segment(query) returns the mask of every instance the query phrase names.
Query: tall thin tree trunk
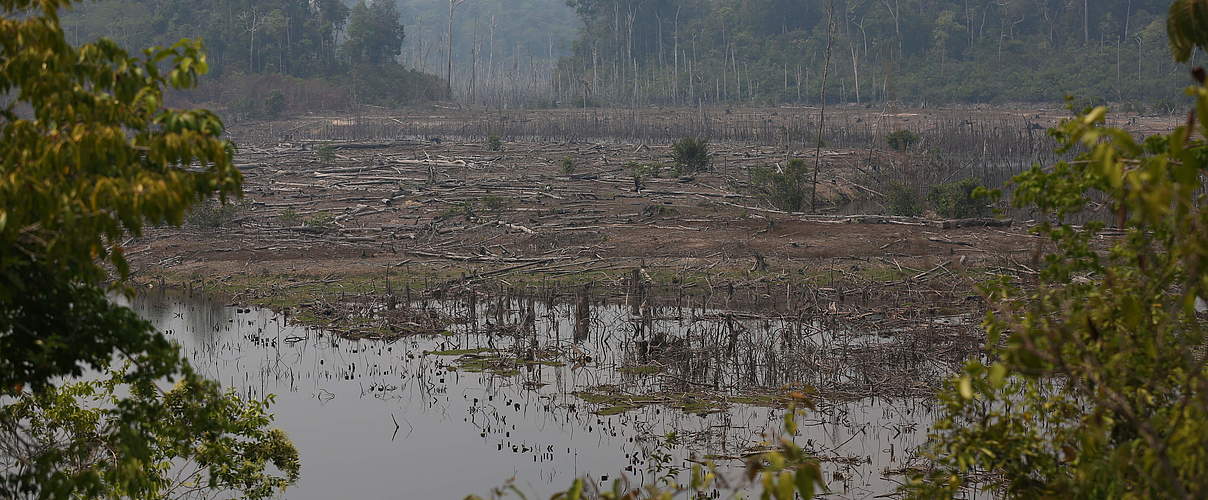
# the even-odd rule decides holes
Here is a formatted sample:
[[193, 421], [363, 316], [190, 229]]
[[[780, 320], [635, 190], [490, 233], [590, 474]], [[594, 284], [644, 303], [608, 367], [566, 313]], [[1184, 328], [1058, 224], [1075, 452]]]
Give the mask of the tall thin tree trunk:
[[479, 18], [476, 14], [475, 19], [474, 39], [472, 47], [472, 63], [470, 80], [468, 88], [468, 98], [471, 105], [475, 104], [477, 80], [477, 73], [480, 44], [479, 31]]
[[1131, 13], [1131, 6], [1132, 0], [1128, 0], [1126, 10], [1126, 18], [1124, 24], [1124, 28], [1123, 35], [1121, 39], [1123, 41], [1128, 38]]
[[679, 104], [679, 85], [678, 81], [679, 75], [679, 60], [678, 37], [678, 22], [681, 5], [678, 4], [676, 12], [673, 39], [674, 37], [674, 65], [672, 99], [675, 103]]
[[857, 47], [853, 42], [850, 30], [850, 20], [845, 15], [845, 33], [847, 37], [852, 61], [854, 81], [854, 90], [855, 100], [858, 105], [861, 101], [860, 95], [859, 78], [858, 51]]
[[452, 88], [452, 57], [454, 11], [456, 6], [465, 0], [449, 0], [447, 32], [446, 71], [446, 83], [448, 98], [453, 99]]
[[822, 136], [824, 131], [827, 79], [832, 51], [835, 26], [833, 17], [834, 11], [834, 0], [828, 0], [827, 7], [827, 46], [821, 84], [820, 98], [821, 102], [815, 157], [815, 166], [812, 177], [811, 200], [811, 212], [817, 213], [817, 190], [818, 174], [821, 164], [821, 151], [823, 144]]

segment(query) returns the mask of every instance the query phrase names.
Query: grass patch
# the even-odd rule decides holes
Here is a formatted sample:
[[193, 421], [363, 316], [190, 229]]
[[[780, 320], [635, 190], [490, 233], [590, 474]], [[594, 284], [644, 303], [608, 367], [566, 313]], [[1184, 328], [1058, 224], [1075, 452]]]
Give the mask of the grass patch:
[[646, 376], [657, 374], [662, 372], [666, 369], [663, 366], [655, 364], [644, 364], [642, 365], [628, 365], [620, 367], [618, 371], [623, 374]]
[[424, 351], [423, 354], [426, 355], [451, 356], [477, 355], [479, 354], [499, 352], [497, 349], [485, 348], [474, 348], [470, 349], [458, 349], [446, 350]]

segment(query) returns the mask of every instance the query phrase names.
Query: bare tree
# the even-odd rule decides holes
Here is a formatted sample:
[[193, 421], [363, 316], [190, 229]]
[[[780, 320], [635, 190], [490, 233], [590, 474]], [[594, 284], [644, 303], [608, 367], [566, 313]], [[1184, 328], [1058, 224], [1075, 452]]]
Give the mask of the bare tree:
[[820, 92], [821, 102], [815, 157], [816, 161], [813, 173], [811, 192], [811, 212], [816, 212], [817, 207], [816, 201], [818, 174], [821, 164], [821, 150], [823, 143], [822, 136], [824, 128], [826, 103], [826, 85], [832, 51], [835, 28], [834, 11], [834, 0], [827, 0], [827, 45]]
[[259, 17], [256, 7], [254, 5], [251, 9], [250, 16], [247, 16], [248, 24], [246, 31], [250, 33], [248, 73], [256, 73], [255, 62], [255, 39], [256, 33], [262, 26], [262, 21]]
[[454, 12], [456, 7], [466, 0], [449, 0], [448, 20], [447, 41], [447, 69], [446, 74], [447, 94], [452, 98], [452, 58], [453, 32]]

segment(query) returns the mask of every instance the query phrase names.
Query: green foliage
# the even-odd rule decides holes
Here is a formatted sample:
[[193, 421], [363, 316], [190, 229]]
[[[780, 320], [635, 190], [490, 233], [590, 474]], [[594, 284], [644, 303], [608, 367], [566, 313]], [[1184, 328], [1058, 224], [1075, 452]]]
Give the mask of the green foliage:
[[258, 0], [254, 1], [204, 0], [107, 0], [103, 2], [85, 2], [64, 13], [63, 22], [72, 37], [86, 40], [109, 36], [126, 49], [170, 44], [181, 38], [203, 39], [208, 43], [214, 53], [214, 75], [220, 76], [238, 72], [246, 74], [275, 73], [300, 77], [311, 77], [338, 72], [341, 68], [338, 51], [338, 33], [348, 27], [349, 9], [342, 0]]
[[[259, 0], [255, 2], [220, 0], [110, 0], [80, 4], [63, 16], [71, 34], [86, 40], [103, 36], [116, 37], [119, 46], [134, 47], [169, 45], [183, 36], [208, 40], [214, 52], [214, 71], [202, 88], [175, 97], [200, 102], [218, 102], [245, 119], [273, 119], [288, 109], [344, 109], [355, 103], [388, 106], [401, 106], [428, 99], [442, 99], [446, 91], [443, 81], [433, 76], [407, 70], [396, 63], [404, 39], [403, 24], [394, 1], [379, 0], [350, 9], [342, 0]], [[274, 96], [275, 91], [289, 96], [287, 103]], [[378, 67], [384, 75], [373, 72]]]
[[686, 137], [679, 140], [672, 145], [672, 161], [681, 173], [693, 173], [708, 170], [710, 161], [708, 147], [708, 140], [690, 137]]
[[[0, 465], [14, 467], [16, 478], [38, 469], [54, 471], [45, 482], [37, 485], [46, 496], [107, 497], [168, 498], [198, 487], [213, 491], [236, 492], [248, 499], [272, 498], [299, 477], [300, 463], [297, 450], [281, 430], [269, 428], [273, 419], [266, 411], [272, 400], [247, 402], [230, 391], [219, 393], [214, 383], [186, 379], [165, 392], [146, 381], [128, 383], [125, 373], [115, 372], [106, 379], [74, 383], [21, 394], [17, 401], [0, 408], [0, 421], [21, 424], [0, 426], [0, 442], [7, 444]], [[129, 409], [137, 409], [141, 420], [154, 424], [142, 427], [142, 435], [129, 437], [113, 431], [125, 427]], [[134, 439], [147, 445], [146, 462], [133, 456], [114, 456], [110, 450], [125, 449]], [[279, 473], [269, 472], [270, 466]]]
[[223, 202], [216, 200], [212, 200], [205, 202], [199, 203], [191, 207], [186, 218], [186, 224], [190, 226], [205, 229], [215, 229], [227, 226], [245, 209], [245, 205], [241, 203]]
[[345, 55], [355, 64], [382, 65], [395, 62], [395, 58], [400, 54], [403, 41], [405, 37], [404, 28], [400, 21], [400, 15], [394, 0], [374, 0], [368, 4], [361, 0], [352, 8], [348, 21], [347, 33], [348, 39], [343, 48]]
[[915, 144], [919, 142], [920, 138], [916, 133], [903, 129], [899, 129], [887, 135], [886, 139], [889, 146], [896, 151], [907, 151]]
[[902, 216], [920, 216], [923, 212], [923, 201], [917, 190], [912, 187], [902, 184], [895, 183], [888, 186], [887, 203], [887, 207], [891, 215]]
[[[112, 277], [115, 289], [120, 289], [130, 273], [121, 243], [131, 235], [140, 235], [145, 224], [181, 224], [192, 205], [216, 195], [220, 203], [239, 193], [242, 177], [232, 162], [233, 147], [222, 139], [223, 123], [209, 111], [164, 108], [165, 92], [191, 88], [209, 67], [200, 43], [186, 40], [133, 57], [109, 40], [73, 46], [66, 41], [56, 11], [72, 3], [65, 0], [0, 0], [0, 95], [10, 96], [0, 107], [0, 401], [5, 405], [0, 412], [0, 497], [79, 498], [110, 497], [158, 497], [163, 488], [158, 471], [145, 469], [184, 456], [198, 457], [217, 482], [198, 485], [199, 490], [228, 487], [257, 498], [293, 480], [297, 472], [283, 453], [292, 448], [278, 431], [266, 431], [260, 403], [245, 404], [194, 373], [175, 346], [133, 312], [110, 301], [101, 285]], [[101, 408], [82, 408], [95, 386], [55, 386], [88, 370], [105, 371], [116, 358], [134, 367], [119, 378], [130, 388], [102, 396]], [[223, 441], [233, 435], [268, 440], [264, 448]], [[172, 378], [184, 389], [157, 396], [156, 383]], [[271, 461], [288, 473], [280, 482], [262, 474]], [[213, 444], [188, 440], [186, 436], [221, 440]]]
[[811, 186], [809, 176], [810, 170], [804, 160], [798, 159], [792, 159], [784, 169], [761, 169], [753, 172], [753, 180], [760, 188], [768, 202], [779, 209], [791, 212], [800, 212], [808, 205]]
[[[24, 40], [0, 45], [0, 93], [16, 96], [0, 109], [0, 391], [22, 384], [43, 385], [53, 376], [80, 374], [79, 360], [97, 361], [93, 368], [102, 368], [116, 345], [106, 342], [112, 337], [99, 334], [94, 353], [79, 344], [59, 341], [74, 328], [53, 331], [29, 326], [59, 324], [37, 321], [27, 315], [40, 311], [52, 313], [56, 303], [30, 304], [32, 298], [64, 300], [97, 285], [109, 275], [96, 259], [108, 260], [120, 281], [129, 273], [121, 244], [128, 234], [140, 235], [144, 224], [181, 224], [189, 206], [216, 192], [222, 200], [240, 190], [241, 176], [231, 161], [232, 147], [220, 138], [224, 127], [215, 115], [203, 110], [170, 110], [162, 107], [165, 87], [189, 88], [207, 66], [199, 43], [184, 40], [170, 48], [149, 51], [144, 59], [131, 57], [110, 42], [102, 41], [74, 48], [67, 44], [52, 14], [40, 14], [23, 21], [15, 17], [18, 3], [0, 2], [0, 32], [5, 40]], [[64, 2], [45, 2], [51, 12]], [[18, 106], [28, 106], [29, 112], [17, 113]], [[127, 351], [127, 355], [138, 356], [142, 351]]]
[[388, 107], [401, 107], [419, 102], [443, 99], [448, 97], [443, 79], [411, 69], [407, 69], [397, 63], [389, 63], [379, 66], [363, 64], [352, 67], [350, 75], [341, 75], [338, 79], [345, 82], [352, 80], [357, 103]]
[[1170, 6], [1167, 22], [1167, 32], [1170, 45], [1174, 58], [1181, 63], [1189, 60], [1194, 48], [1204, 49], [1208, 44], [1208, 1], [1202, 0], [1175, 0]]
[[449, 207], [440, 213], [438, 218], [445, 219], [459, 217], [464, 217], [469, 221], [473, 221], [477, 216], [477, 207], [475, 202], [471, 200], [464, 200]]
[[281, 223], [287, 226], [297, 226], [302, 224], [303, 220], [301, 216], [294, 208], [290, 207], [291, 208], [286, 208], [278, 218]]
[[569, 156], [564, 156], [561, 162], [561, 173], [565, 175], [569, 175], [574, 173], [576, 169], [575, 163], [573, 158]]
[[[1169, 62], [1166, 24], [1161, 14], [1171, 7], [1171, 0], [1026, 0], [998, 1], [938, 0], [852, 1], [836, 2], [834, 51], [854, 55], [848, 63], [832, 65], [828, 77], [828, 101], [868, 103], [890, 101], [925, 104], [961, 102], [1003, 103], [1059, 101], [1064, 94], [1148, 102], [1163, 97], [1177, 97], [1174, 84], [1185, 81], [1186, 66]], [[665, 1], [629, 4], [618, 0], [573, 0], [583, 26], [572, 57], [561, 62], [559, 69], [593, 85], [591, 98], [604, 104], [671, 103], [682, 105], [725, 102], [738, 104], [789, 102], [817, 104], [821, 88], [821, 68], [827, 41], [827, 1], [717, 0], [687, 4]], [[682, 50], [685, 33], [698, 34], [691, 69], [666, 64], [677, 36]], [[724, 77], [735, 63], [747, 68], [742, 78], [727, 85]], [[633, 23], [616, 22], [617, 9], [633, 18]], [[1185, 46], [1183, 52], [1202, 62], [1206, 56]], [[603, 61], [633, 61], [628, 67]], [[1178, 4], [1204, 3], [1200, 0], [1179, 0]], [[1182, 31], [1195, 33], [1193, 24]]]
[[966, 179], [956, 182], [942, 184], [932, 187], [927, 196], [928, 201], [935, 212], [941, 216], [948, 218], [964, 218], [987, 217], [991, 215], [990, 196], [980, 184], [975, 179]]
[[336, 159], [336, 150], [334, 146], [328, 145], [324, 145], [317, 150], [317, 156], [320, 162], [325, 165], [331, 164]]
[[[816, 491], [826, 489], [818, 462], [811, 457], [789, 437], [781, 437], [778, 450], [762, 454], [748, 461], [748, 477], [752, 479], [759, 476], [762, 489], [761, 498], [765, 500], [792, 500], [797, 499], [808, 500], [814, 497]], [[790, 436], [797, 435], [796, 410], [791, 406], [784, 418], [786, 433]]]
[[503, 196], [491, 195], [487, 195], [482, 198], [483, 207], [487, 210], [497, 215], [509, 209], [512, 205], [512, 200]]
[[501, 151], [503, 147], [501, 139], [498, 135], [492, 135], [488, 137], [487, 146], [490, 151]]
[[334, 230], [336, 227], [335, 215], [325, 211], [321, 211], [315, 213], [304, 219], [304, 226], [323, 232]]
[[634, 184], [635, 190], [639, 191], [644, 188], [644, 182], [647, 178], [658, 175], [660, 166], [656, 164], [642, 164], [635, 162], [629, 162], [624, 167], [630, 170], [630, 174]]
[[263, 109], [266, 116], [270, 118], [277, 118], [286, 110], [286, 102], [284, 93], [279, 90], [272, 90], [265, 100]]
[[[985, 318], [991, 364], [971, 361], [961, 376], [949, 382], [941, 395], [945, 413], [935, 424], [928, 452], [935, 468], [911, 480], [910, 493], [919, 498], [952, 497], [971, 482], [966, 475], [977, 471], [1005, 496], [1022, 498], [1202, 498], [1208, 494], [1208, 367], [1204, 364], [1205, 324], [1196, 301], [1208, 295], [1208, 216], [1200, 190], [1202, 176], [1208, 168], [1207, 128], [1202, 121], [1138, 144], [1127, 131], [1105, 127], [1106, 108], [1100, 107], [1065, 122], [1053, 131], [1064, 152], [1078, 154], [1049, 168], [1036, 167], [1015, 177], [1014, 205], [1033, 207], [1051, 216], [1033, 230], [1054, 249], [1032, 264], [1040, 271], [1037, 282], [1025, 288], [1004, 278], [983, 287], [994, 308]], [[1074, 217], [1094, 203], [1105, 201], [1114, 210], [1126, 234], [1100, 249], [1102, 223], [1073, 224]], [[1208, 87], [1190, 87], [1198, 117], [1208, 116]]]

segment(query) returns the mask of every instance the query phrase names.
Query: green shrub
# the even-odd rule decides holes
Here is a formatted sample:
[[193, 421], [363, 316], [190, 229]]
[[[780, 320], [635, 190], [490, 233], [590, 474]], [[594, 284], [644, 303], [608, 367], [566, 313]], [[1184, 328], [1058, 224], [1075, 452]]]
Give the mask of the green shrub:
[[689, 137], [681, 139], [672, 145], [672, 160], [681, 173], [693, 173], [707, 170], [709, 166], [708, 140]]
[[328, 212], [317, 212], [304, 220], [305, 226], [324, 232], [332, 230], [336, 228], [335, 216]]
[[497, 135], [492, 134], [487, 141], [487, 146], [490, 151], [501, 151], [503, 146], [502, 145], [501, 138]]
[[299, 226], [302, 222], [302, 217], [294, 208], [290, 207], [284, 210], [278, 218], [281, 223], [287, 226]]
[[810, 192], [809, 169], [803, 159], [792, 159], [782, 171], [778, 171], [771, 169], [761, 169], [753, 173], [753, 180], [760, 186], [766, 200], [779, 209], [791, 212], [801, 212], [807, 205]]
[[421, 102], [444, 99], [448, 97], [444, 80], [436, 76], [405, 68], [397, 64], [372, 65], [363, 64], [352, 67], [350, 74], [333, 77], [338, 82], [352, 82], [358, 103], [387, 107], [399, 107]]
[[905, 129], [900, 129], [888, 134], [887, 139], [888, 146], [897, 151], [907, 151], [915, 144], [919, 142], [920, 138], [917, 134]]
[[889, 186], [887, 197], [888, 208], [890, 215], [903, 216], [918, 216], [922, 214], [924, 208], [922, 199], [917, 190], [909, 186], [895, 183]]
[[277, 118], [286, 110], [286, 102], [284, 93], [279, 90], [273, 90], [266, 98], [264, 104], [264, 113], [267, 118]]
[[482, 198], [483, 207], [487, 210], [496, 214], [501, 213], [511, 207], [512, 203], [511, 199], [505, 197], [493, 195], [489, 195]]
[[949, 218], [963, 218], [986, 217], [992, 214], [988, 196], [980, 184], [975, 180], [970, 178], [956, 182], [937, 185], [931, 188], [927, 198], [931, 206], [939, 215]]
[[332, 163], [335, 159], [336, 155], [334, 146], [326, 145], [321, 147], [317, 151], [317, 155], [320, 162], [324, 164], [328, 164]]
[[561, 162], [561, 173], [568, 175], [574, 173], [575, 169], [575, 164], [573, 158], [569, 156], [565, 156]]
[[474, 220], [477, 216], [477, 208], [474, 200], [465, 200], [448, 207], [437, 215], [437, 219], [448, 219], [463, 216], [470, 221]]
[[635, 190], [639, 191], [644, 188], [644, 181], [649, 175], [648, 168], [635, 162], [630, 162], [624, 166], [630, 169], [631, 176], [633, 181]]
[[254, 99], [250, 97], [243, 97], [235, 101], [233, 105], [235, 113], [244, 119], [255, 119], [260, 117], [260, 104]]
[[214, 229], [223, 227], [231, 223], [245, 208], [244, 203], [230, 202], [221, 202], [217, 200], [209, 200], [193, 206], [186, 217], [186, 224], [190, 226], [205, 229]]

